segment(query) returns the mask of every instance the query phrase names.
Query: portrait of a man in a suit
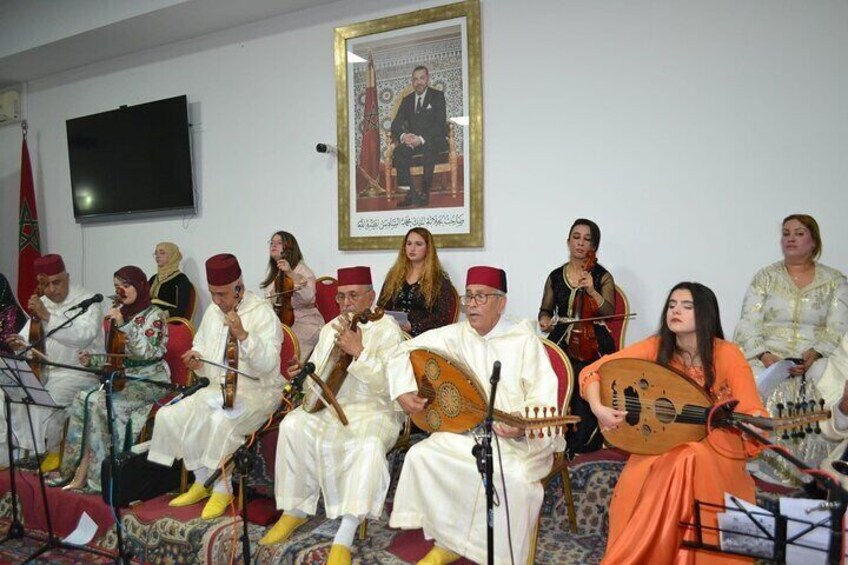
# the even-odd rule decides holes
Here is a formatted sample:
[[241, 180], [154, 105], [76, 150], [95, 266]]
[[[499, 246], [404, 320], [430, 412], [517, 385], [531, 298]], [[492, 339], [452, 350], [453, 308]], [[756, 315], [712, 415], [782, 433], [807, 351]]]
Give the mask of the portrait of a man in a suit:
[[[392, 137], [398, 144], [393, 153], [394, 165], [397, 171], [397, 180], [398, 190], [408, 191], [406, 198], [397, 205], [401, 207], [427, 206], [437, 156], [448, 148], [447, 136], [446, 105], [444, 93], [429, 86], [430, 76], [428, 68], [420, 64], [413, 70], [412, 77], [413, 91], [402, 100], [391, 126]], [[410, 165], [412, 158], [417, 155], [421, 155], [423, 170], [423, 179], [419, 186], [410, 182]]]

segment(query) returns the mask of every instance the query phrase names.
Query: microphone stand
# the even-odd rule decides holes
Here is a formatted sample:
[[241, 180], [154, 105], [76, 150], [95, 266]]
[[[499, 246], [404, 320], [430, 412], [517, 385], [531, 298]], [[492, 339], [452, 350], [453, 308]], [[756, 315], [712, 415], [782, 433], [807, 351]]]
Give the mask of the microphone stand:
[[50, 337], [60, 330], [72, 324], [72, 322], [88, 311], [88, 307], [86, 307], [78, 310], [72, 317], [68, 318], [60, 325], [52, 329], [44, 335], [38, 340], [24, 348], [18, 355], [24, 355], [44, 342]]
[[501, 362], [495, 361], [490, 379], [491, 389], [487, 414], [483, 424], [483, 436], [480, 444], [473, 447], [472, 452], [476, 459], [478, 470], [482, 476], [486, 493], [487, 529], [487, 543], [488, 565], [494, 565], [494, 490], [493, 477], [492, 426], [494, 421], [493, 414], [497, 388], [500, 378]]

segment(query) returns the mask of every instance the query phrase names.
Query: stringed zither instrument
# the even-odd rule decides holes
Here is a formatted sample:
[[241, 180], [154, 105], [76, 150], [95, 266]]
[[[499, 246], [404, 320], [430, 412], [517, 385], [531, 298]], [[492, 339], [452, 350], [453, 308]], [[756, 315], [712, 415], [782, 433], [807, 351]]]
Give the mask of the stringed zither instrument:
[[[326, 384], [326, 387], [321, 386], [321, 397], [323, 401], [319, 400], [311, 389], [307, 392], [302, 405], [306, 412], [315, 413], [324, 409], [328, 404], [332, 406], [344, 424], [348, 424], [346, 417], [335, 397], [339, 392], [347, 376], [347, 370], [354, 358], [345, 352], [339, 345], [335, 345], [323, 366], [315, 377]], [[351, 331], [356, 331], [358, 324], [363, 324], [381, 319], [384, 315], [383, 308], [376, 308], [374, 311], [367, 309], [355, 314], [350, 315], [348, 327]]]
[[[413, 422], [424, 431], [463, 433], [473, 429], [482, 423], [488, 413], [488, 396], [475, 377], [469, 376], [453, 363], [438, 354], [422, 349], [410, 352], [410, 358], [418, 387], [418, 395], [429, 400], [424, 410], [410, 415]], [[495, 420], [525, 430], [530, 430], [529, 438], [543, 437], [545, 428], [549, 437], [554, 433], [563, 433], [566, 425], [576, 426], [581, 417], [562, 414], [554, 407], [526, 407], [524, 417], [494, 409], [493, 414]]]
[[[684, 443], [702, 441], [707, 435], [707, 421], [715, 401], [696, 381], [678, 371], [644, 359], [615, 359], [600, 366], [600, 399], [603, 405], [627, 412], [623, 422], [615, 429], [602, 432], [607, 442], [627, 452], [642, 455], [658, 455]], [[830, 418], [830, 411], [816, 410], [806, 405], [779, 418], [757, 417], [722, 409], [716, 411], [711, 422], [713, 428], [726, 427], [736, 421], [748, 423], [763, 429], [777, 431], [807, 429], [812, 432], [810, 424]]]
[[[111, 317], [107, 317], [108, 325], [108, 331], [106, 335], [105, 345], [106, 355], [106, 363], [103, 369], [109, 372], [119, 372], [118, 378], [112, 378], [112, 390], [116, 392], [122, 391], [126, 385], [126, 378], [124, 370], [124, 361], [126, 354], [127, 335], [119, 330], [117, 321]], [[122, 303], [121, 299], [125, 296], [122, 291], [118, 291], [113, 301], [112, 308], [119, 308]]]
[[[46, 357], [46, 345], [43, 339], [43, 328], [42, 321], [38, 315], [33, 311], [31, 313], [28, 340], [29, 344], [38, 343], [34, 350], [42, 359]], [[37, 277], [37, 284], [34, 295], [40, 298], [43, 296], [46, 282], [46, 279], [42, 274]], [[29, 364], [32, 372], [39, 380], [42, 380], [42, 365], [37, 362]]]

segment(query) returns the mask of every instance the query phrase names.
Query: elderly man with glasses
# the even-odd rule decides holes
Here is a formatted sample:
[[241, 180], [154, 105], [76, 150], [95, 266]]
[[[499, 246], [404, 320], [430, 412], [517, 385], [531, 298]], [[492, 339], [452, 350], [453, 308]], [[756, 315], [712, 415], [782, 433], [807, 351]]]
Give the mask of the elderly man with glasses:
[[[353, 357], [336, 397], [349, 422], [344, 426], [332, 408], [311, 413], [300, 407], [285, 417], [280, 426], [276, 454], [275, 496], [277, 505], [285, 513], [260, 541], [263, 546], [283, 542], [316, 511], [319, 495], [323, 495], [325, 511], [328, 518], [342, 518], [327, 563], [333, 565], [352, 563], [350, 550], [357, 527], [364, 518], [378, 519], [381, 515], [390, 480], [386, 454], [398, 439], [402, 413], [389, 395], [386, 368], [388, 356], [402, 340], [402, 332], [396, 321], [388, 315], [363, 323], [351, 330], [351, 321], [355, 315], [369, 311], [376, 299], [368, 266], [338, 269], [338, 293], [336, 297], [342, 314], [322, 328], [317, 345], [310, 358], [317, 368], [316, 373], [325, 381], [341, 352]], [[288, 369], [291, 378], [299, 371], [296, 365]], [[309, 404], [311, 390], [307, 390], [305, 405]]]
[[[505, 271], [493, 267], [479, 266], [468, 270], [464, 303], [467, 321], [432, 330], [401, 344], [389, 364], [391, 394], [408, 413], [425, 410], [427, 401], [420, 396], [409, 357], [411, 350], [424, 349], [442, 356], [466, 369], [488, 395], [491, 387], [489, 379], [495, 361], [501, 361], [501, 378], [494, 405], [501, 411], [523, 415], [526, 408], [547, 407], [557, 404], [557, 379], [532, 321], [512, 322], [503, 316], [507, 301], [507, 284]], [[389, 526], [406, 529], [423, 528], [425, 537], [435, 540], [435, 546], [418, 564], [435, 565], [450, 563], [464, 556], [476, 562], [487, 562], [486, 501], [485, 492], [472, 451], [476, 441], [473, 433], [434, 432], [429, 438], [414, 445], [407, 453], [395, 497]], [[544, 496], [540, 481], [551, 469], [554, 450], [565, 447], [561, 438], [529, 439], [522, 429], [495, 422], [493, 426], [498, 441], [492, 443], [495, 462], [494, 477], [497, 505], [494, 513], [495, 563], [510, 563], [510, 537], [507, 530], [507, 516], [516, 563], [526, 563], [533, 529]]]

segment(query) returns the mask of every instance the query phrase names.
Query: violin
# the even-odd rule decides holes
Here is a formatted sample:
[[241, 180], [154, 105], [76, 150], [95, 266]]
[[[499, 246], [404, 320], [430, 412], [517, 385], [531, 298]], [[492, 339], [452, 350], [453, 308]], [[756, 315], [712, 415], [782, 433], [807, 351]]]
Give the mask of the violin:
[[290, 327], [294, 324], [295, 318], [292, 303], [292, 295], [295, 289], [293, 278], [287, 275], [279, 269], [274, 281], [274, 300], [273, 307], [280, 322]]
[[[347, 375], [348, 368], [354, 357], [344, 352], [340, 346], [335, 345], [319, 376], [327, 385], [328, 391], [323, 392], [325, 399], [329, 404], [337, 405], [335, 397], [341, 388]], [[352, 316], [348, 327], [352, 331], [356, 331], [358, 324], [363, 324], [381, 319], [384, 315], [383, 308], [376, 308], [373, 312], [368, 308]], [[315, 413], [320, 411], [327, 405], [323, 402], [317, 401], [313, 403], [309, 402], [304, 402], [304, 408], [307, 412]], [[327, 392], [333, 393], [329, 396]]]
[[[582, 362], [594, 361], [598, 356], [599, 348], [594, 322], [581, 320], [587, 318], [597, 318], [597, 306], [594, 301], [582, 287], [576, 291], [574, 302], [574, 318], [576, 322], [571, 326], [566, 350], [567, 356]], [[584, 265], [584, 270], [591, 273], [597, 262], [595, 251], [591, 250], [587, 253]]]
[[[223, 398], [223, 409], [231, 409], [234, 407], [238, 383], [238, 367], [239, 361], [238, 357], [239, 347], [238, 340], [231, 329], [228, 335], [226, 350], [226, 364], [230, 370], [226, 371], [223, 382], [221, 386]], [[237, 312], [237, 308], [241, 301], [240, 289], [236, 289], [240, 291], [237, 295], [237, 301], [233, 308], [233, 312]]]
[[[31, 314], [28, 340], [30, 344], [39, 343], [34, 349], [39, 353], [42, 358], [46, 357], [46, 345], [43, 339], [43, 328], [42, 321], [34, 311]], [[35, 295], [40, 298], [43, 296], [46, 283], [45, 277], [41, 275], [37, 277], [37, 285], [35, 291]], [[42, 367], [40, 363], [32, 363], [30, 366], [33, 373], [40, 382], [42, 379]]]
[[[111, 317], [106, 317], [104, 321], [108, 321], [108, 330], [105, 343], [106, 355], [106, 363], [104, 369], [110, 373], [119, 372], [118, 376], [112, 379], [112, 388], [114, 392], [120, 392], [126, 387], [126, 377], [124, 371], [124, 361], [126, 354], [127, 335], [119, 330], [117, 321]], [[113, 308], [120, 308], [124, 294], [119, 291], [115, 296], [112, 305]]]

